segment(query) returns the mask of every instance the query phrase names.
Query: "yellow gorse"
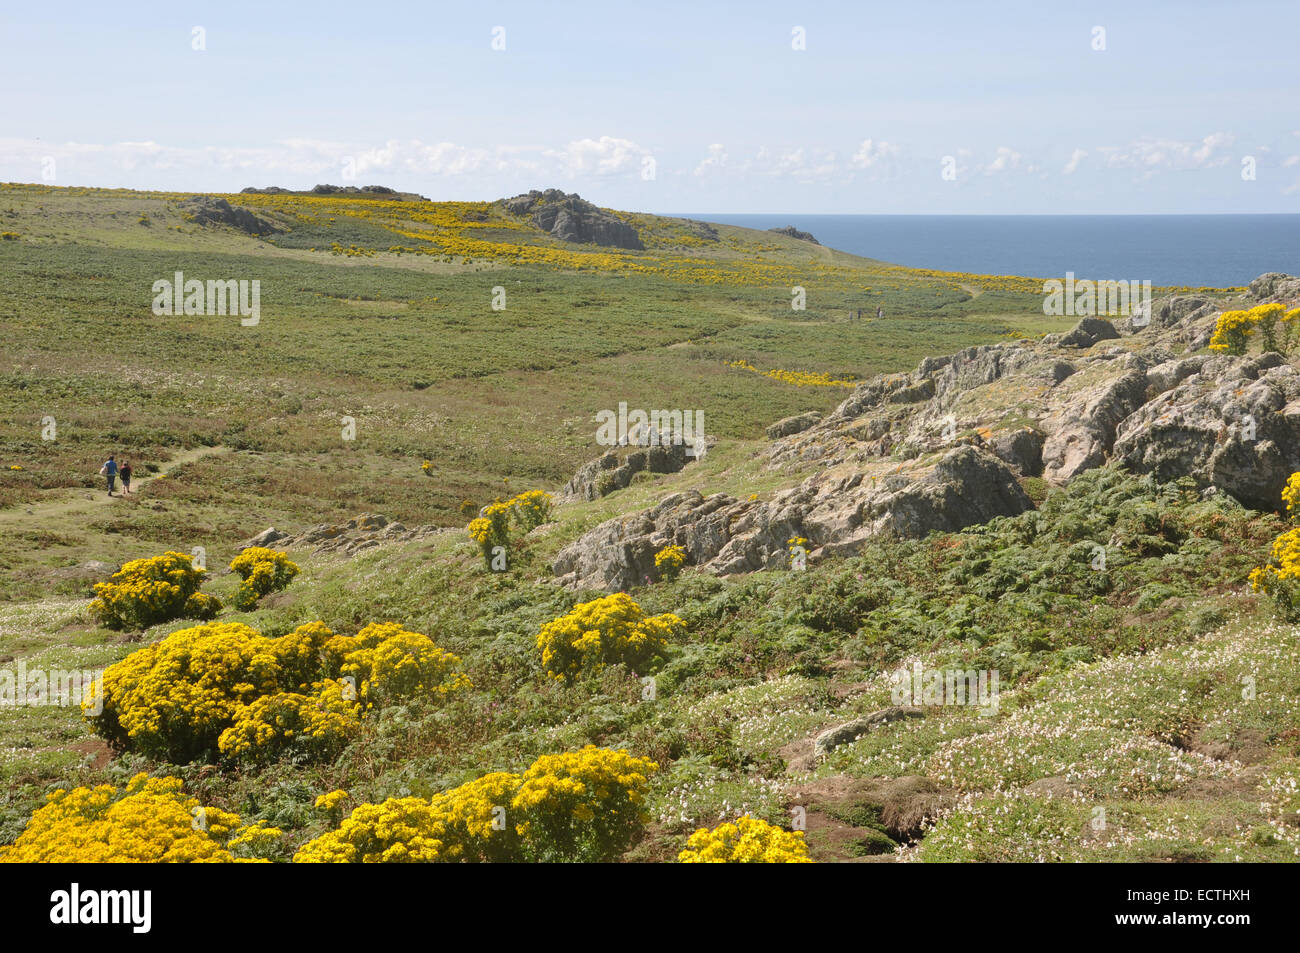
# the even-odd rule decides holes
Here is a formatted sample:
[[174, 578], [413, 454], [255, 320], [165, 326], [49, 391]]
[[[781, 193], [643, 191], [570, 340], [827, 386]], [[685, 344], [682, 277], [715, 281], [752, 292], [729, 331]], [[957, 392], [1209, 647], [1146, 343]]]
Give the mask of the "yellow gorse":
[[237, 608], [247, 611], [252, 609], [261, 598], [269, 593], [285, 589], [301, 569], [287, 557], [287, 553], [263, 547], [251, 547], [244, 550], [231, 561], [229, 568], [243, 579], [236, 593], [234, 603]]
[[812, 863], [802, 832], [790, 832], [745, 814], [734, 823], [724, 823], [713, 829], [699, 829], [689, 837], [686, 848], [679, 853], [678, 860], [683, 863]]
[[179, 618], [209, 619], [221, 608], [219, 600], [198, 591], [206, 575], [206, 571], [193, 567], [193, 557], [188, 554], [170, 551], [160, 556], [127, 562], [105, 583], [97, 583], [94, 588], [96, 596], [90, 603], [89, 610], [102, 624], [111, 628], [142, 628]]
[[302, 846], [294, 862], [424, 862], [507, 861], [550, 859], [606, 859], [625, 849], [647, 821], [644, 805], [649, 776], [659, 767], [655, 762], [619, 751], [588, 746], [576, 752], [541, 756], [521, 775], [497, 771], [427, 799], [408, 797], [358, 806], [339, 827]]
[[621, 663], [638, 672], [643, 672], [667, 650], [669, 641], [685, 631], [685, 624], [681, 618], [671, 613], [648, 617], [637, 603], [624, 593], [616, 593], [605, 597], [576, 605], [570, 612], [543, 626], [537, 637], [537, 646], [541, 650], [543, 668], [555, 679], [570, 680], [586, 672], [595, 672], [608, 665]]
[[127, 863], [234, 862], [265, 851], [282, 833], [260, 822], [241, 828], [239, 815], [204, 806], [182, 792], [182, 782], [175, 778], [153, 778], [137, 773], [121, 791], [111, 785], [58, 790], [49, 795], [46, 804], [34, 813], [12, 847], [0, 848], [0, 862]]
[[396, 700], [417, 697], [431, 700], [468, 687], [468, 679], [456, 670], [460, 658], [437, 647], [430, 638], [392, 623], [370, 624], [354, 636], [336, 636], [322, 623], [314, 621], [278, 637], [268, 637], [241, 623], [211, 624], [180, 630], [108, 667], [82, 706], [95, 732], [115, 746], [182, 763], [218, 752], [228, 757], [256, 761], [270, 760], [291, 750], [315, 758], [328, 758], [357, 733], [365, 710]]
[[686, 561], [686, 553], [682, 545], [672, 544], [656, 552], [654, 559], [655, 568], [661, 578], [670, 581], [675, 580], [679, 575]]

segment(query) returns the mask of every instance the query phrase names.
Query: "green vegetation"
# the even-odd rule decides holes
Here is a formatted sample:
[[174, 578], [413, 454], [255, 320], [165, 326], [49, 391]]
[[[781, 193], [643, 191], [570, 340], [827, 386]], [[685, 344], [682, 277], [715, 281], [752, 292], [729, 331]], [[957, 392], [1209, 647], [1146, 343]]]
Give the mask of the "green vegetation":
[[[643, 253], [562, 247], [489, 206], [229, 196], [291, 229], [267, 241], [186, 220], [180, 195], [0, 187], [0, 226], [19, 236], [0, 244], [0, 325], [10, 346], [0, 380], [15, 409], [0, 422], [0, 669], [98, 671], [197, 623], [141, 617], [142, 632], [101, 627], [90, 612], [88, 559], [118, 563], [203, 548], [211, 566], [228, 564], [240, 541], [273, 524], [290, 532], [367, 511], [448, 530], [336, 557], [301, 549], [243, 573], [215, 573], [202, 586], [222, 608], [211, 631], [237, 644], [250, 672], [264, 674], [263, 641], [286, 650], [309, 635], [339, 658], [259, 685], [232, 672], [202, 733], [133, 744], [115, 728], [96, 738], [76, 707], [41, 705], [0, 709], [0, 845], [12, 843], [54, 788], [128, 783], [140, 771], [183, 779], [187, 797], [280, 834], [259, 856], [358, 854], [337, 833], [354, 805], [377, 805], [354, 829], [396, 813], [456, 831], [463, 856], [514, 857], [482, 834], [498, 796], [536, 812], [527, 857], [675, 860], [693, 832], [747, 814], [788, 829], [797, 786], [928, 777], [934, 805], [905, 823], [875, 802], [833, 803], [823, 813], [856, 833], [850, 841], [808, 837], [814, 860], [890, 852], [921, 860], [1283, 860], [1295, 857], [1300, 708], [1294, 700], [1295, 633], [1246, 582], [1284, 527], [1279, 518], [1108, 468], [1084, 473], [1063, 490], [1024, 481], [1037, 510], [922, 541], [876, 541], [855, 557], [719, 580], [665, 556], [658, 580], [621, 599], [556, 587], [549, 566], [559, 549], [594, 524], [688, 489], [761, 495], [784, 483], [749, 457], [765, 425], [786, 414], [832, 408], [848, 391], [799, 382], [862, 379], [975, 343], [1060, 329], [1022, 283], [908, 271], [775, 236], [722, 227], [714, 244], [677, 222], [631, 215], [648, 247]], [[716, 449], [677, 474], [649, 474], [603, 499], [555, 507], [532, 487], [554, 490], [596, 453], [594, 414], [621, 401], [640, 407], [704, 407]], [[997, 706], [928, 706], [811, 759], [818, 733], [895, 704], [892, 673], [913, 667], [999, 672]], [[543, 760], [590, 746], [625, 750], [658, 766], [630, 784], [616, 825], [598, 837], [544, 806], [568, 796], [558, 778], [628, 770], [618, 757], [593, 751], [562, 763]], [[191, 277], [260, 279], [261, 323], [245, 329], [235, 317], [154, 317], [150, 285], [179, 270]], [[465, 524], [501, 500], [515, 501], [507, 571], [497, 571]], [[143, 481], [135, 497], [108, 499], [95, 474], [109, 451], [133, 460]], [[144, 725], [187, 690], [141, 670], [134, 713]], [[789, 278], [803, 269], [809, 310], [791, 312]], [[846, 311], [884, 301], [888, 319], [847, 323]], [[456, 690], [427, 692], [453, 658]], [[356, 666], [360, 696], [341, 695], [346, 665]], [[339, 717], [316, 735], [301, 733], [325, 712]], [[188, 659], [193, 632], [165, 643]], [[492, 288], [506, 288], [507, 310], [491, 310]]]

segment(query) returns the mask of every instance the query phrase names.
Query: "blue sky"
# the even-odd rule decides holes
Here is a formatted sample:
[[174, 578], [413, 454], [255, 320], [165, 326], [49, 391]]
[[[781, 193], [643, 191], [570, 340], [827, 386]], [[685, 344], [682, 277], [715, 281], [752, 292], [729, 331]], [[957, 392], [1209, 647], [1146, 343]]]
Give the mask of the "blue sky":
[[[659, 212], [944, 213], [1125, 213], [1300, 212], [1300, 73], [1293, 64], [1300, 5], [1292, 2], [784, 3], [565, 3], [235, 3], [9, 4], [0, 12], [0, 79], [7, 91], [0, 118], [0, 181], [234, 192], [245, 185], [384, 184], [441, 199], [491, 199], [533, 188], [562, 187], [607, 206]], [[492, 49], [495, 27], [504, 28], [504, 50]], [[795, 28], [803, 28], [806, 49], [794, 49]], [[1243, 160], [1254, 162], [1254, 179], [1242, 178]]]

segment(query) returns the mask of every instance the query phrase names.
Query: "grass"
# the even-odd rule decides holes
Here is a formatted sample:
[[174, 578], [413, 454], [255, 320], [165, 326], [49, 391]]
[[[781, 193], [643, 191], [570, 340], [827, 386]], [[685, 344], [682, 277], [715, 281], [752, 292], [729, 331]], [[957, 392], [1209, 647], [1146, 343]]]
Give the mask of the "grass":
[[[858, 557], [722, 580], [693, 572], [631, 593], [648, 613], [676, 612], [688, 631], [652, 674], [615, 667], [568, 685], [544, 677], [535, 641], [538, 628], [594, 594], [558, 590], [548, 570], [556, 551], [587, 529], [681, 490], [763, 496], [793, 480], [753, 459], [767, 423], [793, 413], [834, 408], [846, 388], [796, 385], [739, 367], [859, 380], [974, 344], [1064, 329], [1043, 314], [1031, 281], [916, 272], [749, 230], [719, 227], [716, 243], [678, 221], [631, 215], [648, 248], [640, 253], [562, 246], [485, 203], [390, 203], [332, 198], [230, 196], [293, 229], [269, 242], [188, 222], [177, 194], [0, 187], [0, 228], [20, 236], [0, 244], [0, 327], [9, 343], [0, 381], [14, 408], [0, 423], [0, 669], [98, 669], [189, 623], [124, 634], [97, 628], [86, 611], [89, 577], [77, 567], [204, 546], [212, 574], [204, 589], [228, 602], [236, 580], [222, 571], [242, 540], [271, 524], [290, 531], [367, 512], [452, 530], [342, 558], [295, 553], [302, 575], [251, 612], [221, 615], [275, 635], [314, 619], [348, 634], [373, 621], [400, 621], [460, 656], [474, 688], [438, 706], [419, 701], [383, 709], [333, 764], [279, 763], [253, 772], [224, 765], [169, 765], [105, 749], [72, 707], [22, 706], [0, 711], [0, 844], [11, 841], [53, 788], [121, 781], [137, 770], [177, 775], [205, 803], [283, 828], [280, 860], [331, 824], [311, 807], [317, 794], [345, 787], [356, 802], [439, 792], [492, 770], [521, 770], [540, 755], [598, 743], [656, 759], [647, 835], [628, 860], [672, 859], [691, 829], [748, 812], [788, 825], [792, 783], [927, 775], [948, 797], [904, 860], [1277, 860], [1294, 856], [1299, 714], [1287, 690], [1297, 638], [1243, 582], [1283, 526], [1279, 519], [1105, 468], [1058, 489], [1027, 480], [1037, 510], [926, 540], [869, 544]], [[624, 401], [637, 408], [703, 408], [714, 449], [678, 474], [655, 475], [593, 502], [567, 505], [513, 548], [510, 573], [489, 573], [464, 531], [464, 510], [535, 486], [553, 490], [597, 453], [594, 414]], [[889, 673], [918, 661], [928, 668], [996, 669], [1002, 692], [995, 715], [949, 705], [877, 729], [815, 764], [798, 761], [820, 731], [891, 704]], [[174, 273], [262, 281], [262, 323], [243, 329], [235, 318], [153, 316], [151, 282]], [[134, 499], [107, 499], [94, 474], [109, 451], [156, 477]], [[848, 854], [893, 849], [876, 807], [834, 807], [835, 821], [862, 828]], [[848, 323], [847, 310], [885, 302], [886, 319]], [[807, 288], [808, 310], [790, 311], [790, 282]], [[492, 288], [506, 288], [507, 310], [491, 310]], [[1095, 543], [1106, 546], [1106, 568], [1092, 569]], [[44, 417], [57, 421], [57, 439], [41, 440]], [[356, 440], [343, 439], [344, 416], [355, 418]]]

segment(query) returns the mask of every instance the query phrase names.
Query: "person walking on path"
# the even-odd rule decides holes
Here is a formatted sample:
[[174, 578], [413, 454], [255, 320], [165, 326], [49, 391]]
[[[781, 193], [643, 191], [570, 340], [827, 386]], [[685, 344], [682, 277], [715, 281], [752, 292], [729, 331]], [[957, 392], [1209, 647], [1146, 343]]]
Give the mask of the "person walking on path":
[[129, 460], [123, 462], [119, 472], [123, 490], [123, 496], [130, 495], [130, 485], [133, 471]]
[[118, 466], [111, 454], [99, 472], [106, 477], [108, 493], [108, 496], [113, 496], [113, 492], [118, 471]]

